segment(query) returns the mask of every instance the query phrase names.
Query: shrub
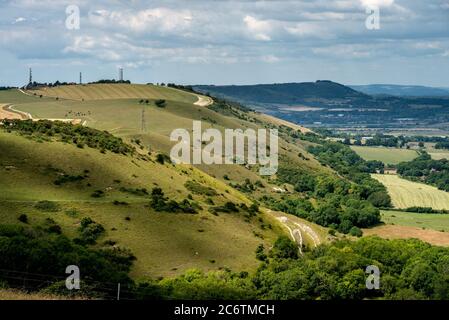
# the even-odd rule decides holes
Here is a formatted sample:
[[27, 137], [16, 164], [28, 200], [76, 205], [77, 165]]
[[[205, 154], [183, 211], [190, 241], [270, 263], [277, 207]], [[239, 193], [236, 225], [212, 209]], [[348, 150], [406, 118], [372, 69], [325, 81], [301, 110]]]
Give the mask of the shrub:
[[193, 181], [187, 181], [184, 185], [188, 190], [195, 194], [209, 196], [216, 196], [217, 194], [217, 192], [213, 189], [209, 187], [204, 186], [197, 182]]
[[78, 242], [82, 244], [88, 244], [92, 245], [96, 243], [96, 241], [105, 231], [104, 227], [101, 224], [97, 223], [90, 218], [86, 217], [81, 220], [81, 225], [79, 229], [80, 234], [80, 238], [78, 238]]
[[96, 198], [104, 197], [105, 195], [103, 191], [101, 190], [98, 190], [94, 191], [91, 195], [91, 197]]
[[349, 234], [352, 236], [361, 237], [363, 234], [362, 230], [359, 228], [355, 226], [354, 226], [350, 229]]
[[297, 259], [298, 257], [298, 247], [296, 243], [295, 243], [287, 236], [281, 235], [275, 242], [273, 247], [270, 252], [270, 256], [274, 258], [281, 259]]
[[39, 201], [35, 206], [35, 208], [41, 211], [48, 212], [56, 212], [60, 211], [60, 207], [58, 203], [44, 200], [45, 201]]
[[18, 218], [19, 221], [23, 223], [28, 223], [28, 218], [26, 214], [21, 214]]
[[166, 101], [162, 99], [157, 100], [155, 101], [155, 105], [160, 108], [165, 108], [166, 104]]

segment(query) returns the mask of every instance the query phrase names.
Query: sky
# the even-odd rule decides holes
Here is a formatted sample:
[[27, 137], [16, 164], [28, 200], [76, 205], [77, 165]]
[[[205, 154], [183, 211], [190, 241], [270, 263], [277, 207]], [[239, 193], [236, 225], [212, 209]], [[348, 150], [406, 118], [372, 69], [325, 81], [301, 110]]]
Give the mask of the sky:
[[0, 86], [21, 86], [28, 82], [28, 68], [33, 68], [33, 80], [40, 82], [77, 81], [82, 71], [84, 81], [118, 78], [118, 68], [123, 67], [125, 78], [137, 83], [151, 83], [172, 82], [182, 84], [245, 84], [299, 82], [321, 80], [331, 80], [346, 84], [361, 84], [384, 83], [449, 87], [449, 0], [275, 0], [271, 1], [223, 0], [168, 0], [162, 1], [116, 0], [0, 0]]

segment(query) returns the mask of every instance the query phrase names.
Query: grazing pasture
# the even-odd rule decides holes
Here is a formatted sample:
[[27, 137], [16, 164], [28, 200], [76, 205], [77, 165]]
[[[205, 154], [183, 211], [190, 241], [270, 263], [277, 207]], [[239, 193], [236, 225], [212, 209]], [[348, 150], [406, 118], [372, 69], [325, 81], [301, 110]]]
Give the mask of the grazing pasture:
[[407, 226], [416, 227], [435, 230], [440, 231], [449, 232], [449, 214], [425, 214], [408, 212], [392, 211], [382, 210], [381, 213], [382, 221], [387, 224]]
[[394, 148], [378, 147], [356, 146], [351, 146], [351, 149], [355, 151], [359, 156], [368, 161], [372, 160], [376, 160], [381, 161], [386, 164], [397, 164], [403, 162], [410, 161], [414, 159], [418, 156], [417, 152], [413, 150]]

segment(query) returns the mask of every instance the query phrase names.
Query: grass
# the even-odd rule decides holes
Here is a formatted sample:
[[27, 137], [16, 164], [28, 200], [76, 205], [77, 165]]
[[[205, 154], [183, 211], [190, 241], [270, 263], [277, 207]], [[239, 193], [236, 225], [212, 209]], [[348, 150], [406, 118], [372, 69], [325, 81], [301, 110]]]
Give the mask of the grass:
[[387, 211], [383, 210], [381, 213], [382, 221], [386, 224], [363, 230], [365, 236], [375, 235], [387, 239], [405, 239], [416, 238], [434, 245], [443, 246], [449, 246], [449, 215], [445, 214], [422, 214], [394, 211]]
[[128, 99], [132, 98], [139, 99], [162, 99], [174, 101], [178, 101], [188, 103], [193, 103], [198, 100], [197, 96], [193, 94], [184, 91], [171, 88], [152, 85], [124, 84], [90, 84], [86, 85], [60, 86], [51, 88], [45, 88], [37, 90], [27, 90], [31, 94], [42, 95], [46, 97], [50, 97], [62, 99], [79, 100], [97, 100], [120, 99]]
[[[197, 96], [164, 87], [146, 86], [128, 87], [137, 96], [138, 90], [156, 90], [152, 97], [148, 92], [149, 104], [140, 104], [141, 96], [131, 97], [125, 92], [119, 93], [120, 85], [96, 85], [83, 87], [73, 86], [54, 88], [47, 90], [63, 90], [51, 93], [61, 95], [60, 99], [28, 96], [15, 90], [0, 93], [0, 103], [13, 103], [17, 109], [30, 113], [36, 118], [80, 118], [87, 121], [88, 126], [101, 130], [106, 130], [130, 143], [137, 138], [141, 141], [140, 145], [133, 144], [143, 155], [151, 151], [152, 161], [107, 152], [103, 154], [97, 150], [86, 147], [82, 149], [65, 143], [30, 140], [16, 134], [0, 132], [0, 221], [4, 223], [17, 223], [20, 214], [26, 214], [31, 224], [42, 224], [49, 215], [61, 226], [65, 234], [75, 236], [80, 220], [84, 217], [90, 217], [105, 226], [106, 235], [98, 241], [115, 240], [119, 246], [129, 247], [137, 257], [132, 274], [135, 278], [144, 277], [172, 276], [193, 267], [210, 270], [228, 267], [234, 270], [254, 270], [258, 265], [255, 255], [256, 247], [262, 243], [267, 249], [284, 230], [273, 216], [264, 213], [252, 218], [245, 217], [244, 213], [213, 215], [207, 211], [211, 205], [206, 203], [208, 195], [200, 193], [196, 194], [186, 188], [186, 181], [194, 181], [217, 192], [213, 197], [214, 207], [228, 202], [252, 204], [246, 196], [232, 188], [227, 184], [261, 180], [266, 186], [249, 195], [255, 199], [265, 195], [278, 197], [269, 178], [264, 178], [258, 175], [256, 168], [247, 168], [242, 165], [200, 165], [195, 168], [188, 166], [174, 166], [169, 163], [159, 164], [154, 161], [158, 152], [168, 153], [174, 144], [168, 137], [174, 128], [192, 128], [192, 120], [202, 120], [203, 129], [214, 127], [222, 131], [226, 128], [259, 128], [261, 124], [223, 115], [209, 109], [192, 104]], [[120, 191], [122, 187], [128, 190], [144, 189], [150, 190], [156, 186], [161, 187], [170, 199], [181, 201], [190, 194], [203, 208], [198, 215], [156, 213], [148, 207], [149, 201], [148, 197]], [[304, 146], [292, 144], [280, 139], [279, 149], [284, 161], [307, 170], [332, 172], [322, 166], [305, 151]], [[56, 212], [44, 212], [35, 208], [35, 203], [43, 200], [56, 201], [61, 209]], [[55, 181], [63, 174], [73, 176], [83, 175], [88, 170], [87, 177], [56, 186]], [[154, 99], [167, 98], [166, 108], [159, 108], [154, 105]], [[142, 109], [144, 109], [147, 130], [141, 131]], [[93, 199], [91, 195], [98, 190], [105, 192], [103, 197]], [[62, 97], [78, 99], [82, 94], [86, 94], [86, 101], [63, 99]], [[307, 156], [308, 160], [298, 157], [299, 153]], [[128, 205], [113, 205], [114, 201]], [[272, 224], [272, 229], [266, 228], [266, 224]], [[229, 181], [224, 179], [225, 174], [229, 177]]]
[[442, 231], [449, 232], [449, 214], [422, 214], [405, 212], [393, 211], [386, 211], [381, 211], [382, 221], [387, 224], [401, 225], [406, 226], [416, 227], [430, 229], [438, 231]]
[[[99, 150], [87, 148], [80, 149], [75, 146], [58, 142], [37, 142], [15, 134], [0, 131], [0, 176], [0, 222], [5, 223], [18, 223], [19, 215], [26, 214], [31, 225], [43, 224], [48, 216], [60, 224], [65, 234], [74, 237], [82, 217], [90, 217], [104, 226], [107, 231], [105, 237], [100, 239], [99, 243], [109, 239], [116, 241], [118, 245], [130, 248], [137, 258], [131, 274], [135, 277], [154, 277], [175, 275], [193, 267], [210, 270], [228, 267], [234, 270], [252, 270], [258, 266], [254, 251], [261, 242], [268, 247], [281, 231], [273, 223], [273, 229], [262, 230], [256, 216], [247, 222], [244, 213], [212, 215], [207, 211], [208, 207], [204, 202], [206, 196], [193, 194], [193, 199], [203, 207], [199, 215], [156, 213], [148, 206], [150, 199], [119, 191], [121, 187], [150, 190], [157, 185], [162, 188], [170, 199], [184, 200], [190, 192], [183, 185], [188, 181], [194, 181], [211, 187], [218, 192], [213, 198], [217, 206], [229, 201], [251, 203], [243, 195], [197, 169], [186, 166], [161, 165], [155, 162], [111, 153], [102, 154]], [[74, 175], [88, 171], [84, 180], [57, 185], [53, 181], [63, 172]], [[59, 211], [36, 208], [36, 203], [49, 199], [59, 205]], [[96, 190], [105, 191], [105, 196], [97, 199], [90, 196]], [[126, 206], [113, 205], [114, 201], [127, 202]], [[212, 265], [209, 260], [216, 260]]]
[[449, 209], [449, 193], [439, 190], [435, 187], [420, 183], [410, 181], [395, 175], [385, 175], [375, 174], [371, 175], [386, 186], [391, 197], [395, 208], [407, 208], [416, 206], [419, 207], [430, 207], [434, 209]]
[[[54, 295], [39, 293], [31, 293], [8, 289], [0, 289], [0, 300], [72, 300], [74, 299], [70, 299], [66, 297]], [[81, 298], [76, 298], [75, 300], [84, 300]]]
[[441, 149], [434, 149], [435, 143], [425, 143], [425, 149], [426, 151], [434, 160], [449, 159], [449, 150]]
[[403, 162], [410, 161], [414, 159], [418, 156], [417, 152], [413, 150], [394, 148], [377, 147], [355, 146], [350, 147], [360, 156], [364, 159], [368, 161], [372, 160], [376, 160], [381, 161], [386, 164], [397, 164]]

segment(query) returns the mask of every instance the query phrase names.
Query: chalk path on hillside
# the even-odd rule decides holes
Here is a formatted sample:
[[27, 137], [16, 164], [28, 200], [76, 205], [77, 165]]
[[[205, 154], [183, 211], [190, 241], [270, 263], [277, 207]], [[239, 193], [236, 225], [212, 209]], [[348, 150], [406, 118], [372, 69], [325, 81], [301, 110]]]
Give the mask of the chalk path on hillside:
[[199, 106], [203, 107], [207, 107], [213, 104], [213, 100], [212, 98], [199, 95], [196, 95], [198, 99], [198, 101], [193, 104]]
[[[17, 109], [12, 105], [4, 105], [0, 110], [0, 119], [11, 119], [32, 120], [36, 121], [43, 120], [55, 121], [59, 121], [67, 123], [71, 123], [75, 125], [80, 123], [83, 127], [87, 125], [87, 121], [86, 120], [78, 119], [61, 119], [39, 118], [33, 118], [31, 114], [26, 112], [21, 111]], [[10, 115], [12, 117], [7, 117], [7, 113], [20, 115], [19, 116], [21, 117], [13, 117]], [[33, 96], [26, 92], [21, 89], [18, 89], [18, 91], [26, 95], [31, 96]], [[2, 114], [2, 110], [4, 110], [4, 114]]]
[[321, 240], [314, 230], [307, 225], [299, 222], [295, 222], [291, 220], [285, 216], [279, 216], [275, 215], [272, 211], [268, 209], [268, 213], [273, 215], [279, 221], [289, 230], [290, 235], [294, 241], [298, 244], [300, 254], [302, 254], [302, 247], [304, 240], [303, 235], [306, 235], [312, 240], [314, 248], [321, 244]]

